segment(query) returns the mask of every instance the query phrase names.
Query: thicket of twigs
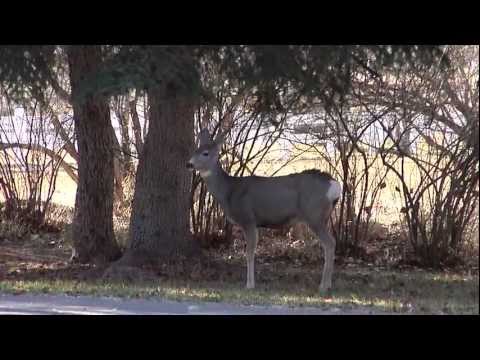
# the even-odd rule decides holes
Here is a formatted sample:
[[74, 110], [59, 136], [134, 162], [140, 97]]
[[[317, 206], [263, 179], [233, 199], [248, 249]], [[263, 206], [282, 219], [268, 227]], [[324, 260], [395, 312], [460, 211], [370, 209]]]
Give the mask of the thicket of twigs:
[[[232, 89], [212, 70], [207, 80], [217, 84], [216, 97], [198, 108], [196, 119], [196, 131], [207, 126], [213, 133], [226, 126], [231, 128], [223, 148], [222, 165], [231, 175], [244, 176], [251, 174], [273, 176], [299, 170], [303, 167], [321, 167], [343, 183], [343, 193], [331, 222], [333, 232], [337, 240], [339, 255], [368, 258], [368, 245], [375, 241], [387, 244], [402, 244], [402, 250], [383, 248], [383, 252], [402, 260], [415, 258], [419, 265], [438, 267], [458, 264], [478, 249], [479, 153], [478, 144], [478, 46], [452, 46], [447, 51], [453, 65], [448, 71], [435, 67], [410, 67], [382, 77], [373, 77], [367, 69], [352, 75], [352, 90], [348, 96], [334, 100], [318, 99], [318, 104], [303, 104], [299, 98], [280, 93], [284, 111], [266, 114], [257, 107], [254, 92]], [[13, 236], [8, 231], [20, 238], [29, 232], [57, 231], [64, 226], [52, 201], [59, 172], [76, 182], [76, 154], [70, 104], [53, 92], [41, 105], [33, 100], [18, 104], [1, 93], [0, 150], [0, 178], [2, 237]], [[137, 156], [142, 147], [148, 122], [147, 112], [148, 100], [140, 91], [111, 98], [112, 122], [117, 130], [113, 150], [115, 154], [115, 217], [120, 233], [128, 231], [128, 227]], [[209, 194], [198, 175], [193, 175], [192, 182], [190, 218], [194, 237], [205, 247], [231, 246], [240, 235], [227, 222], [220, 207]], [[287, 229], [264, 233], [271, 238], [287, 238], [287, 244], [302, 244], [312, 236], [306, 229]]]

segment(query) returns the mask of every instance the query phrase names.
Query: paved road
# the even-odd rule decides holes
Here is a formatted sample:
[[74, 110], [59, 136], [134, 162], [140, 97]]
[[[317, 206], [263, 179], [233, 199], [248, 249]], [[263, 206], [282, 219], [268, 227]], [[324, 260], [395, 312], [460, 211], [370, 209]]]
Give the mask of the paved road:
[[346, 314], [365, 315], [374, 314], [371, 309], [342, 310], [334, 307], [324, 310], [316, 308], [293, 308], [278, 306], [247, 306], [218, 303], [203, 303], [181, 302], [159, 299], [128, 299], [82, 296], [50, 295], [36, 295], [24, 294], [18, 295], [0, 294], [0, 315], [125, 315], [342, 315]]

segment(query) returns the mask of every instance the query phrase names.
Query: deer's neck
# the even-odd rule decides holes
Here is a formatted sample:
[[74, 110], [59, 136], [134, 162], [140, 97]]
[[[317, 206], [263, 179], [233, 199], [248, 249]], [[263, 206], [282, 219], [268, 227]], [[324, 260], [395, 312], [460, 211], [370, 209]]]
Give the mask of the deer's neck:
[[215, 168], [207, 172], [199, 173], [205, 182], [208, 190], [225, 210], [228, 206], [227, 201], [228, 195], [230, 191], [230, 177], [221, 167], [219, 163]]

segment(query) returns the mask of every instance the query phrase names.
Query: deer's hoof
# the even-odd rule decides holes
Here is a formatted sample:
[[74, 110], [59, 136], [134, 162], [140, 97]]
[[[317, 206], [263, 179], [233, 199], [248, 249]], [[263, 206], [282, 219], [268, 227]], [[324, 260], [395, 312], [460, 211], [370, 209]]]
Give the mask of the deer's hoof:
[[255, 285], [253, 284], [248, 284], [247, 282], [246, 289], [254, 289], [255, 287]]
[[319, 293], [323, 295], [329, 294], [331, 291], [331, 285], [329, 286], [324, 285], [320, 285], [319, 289]]

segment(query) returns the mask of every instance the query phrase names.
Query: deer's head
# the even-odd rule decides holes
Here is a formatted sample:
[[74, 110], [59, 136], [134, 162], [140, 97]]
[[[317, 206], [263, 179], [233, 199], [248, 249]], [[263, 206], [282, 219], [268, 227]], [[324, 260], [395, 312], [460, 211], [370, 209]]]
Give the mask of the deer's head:
[[192, 157], [187, 163], [187, 168], [199, 171], [200, 175], [203, 177], [209, 176], [211, 172], [217, 165], [220, 151], [222, 143], [224, 138], [224, 134], [220, 133], [214, 140], [208, 130], [204, 129], [199, 133], [199, 143], [198, 147], [194, 152]]

